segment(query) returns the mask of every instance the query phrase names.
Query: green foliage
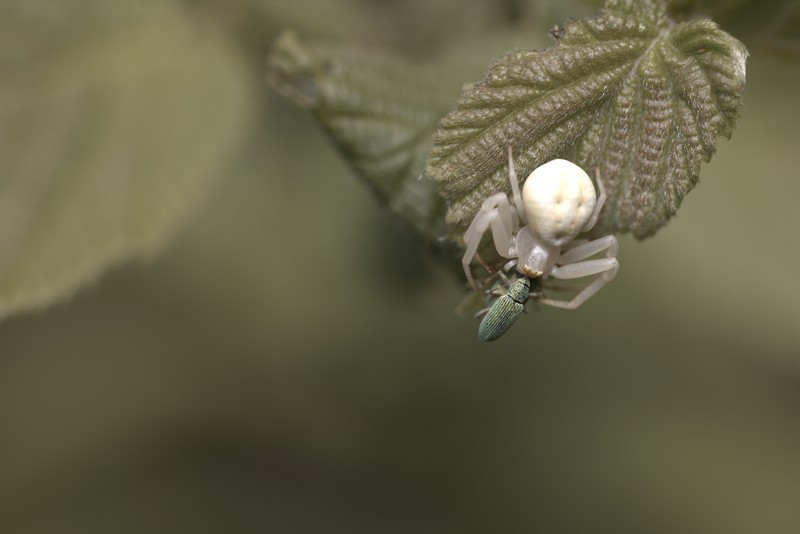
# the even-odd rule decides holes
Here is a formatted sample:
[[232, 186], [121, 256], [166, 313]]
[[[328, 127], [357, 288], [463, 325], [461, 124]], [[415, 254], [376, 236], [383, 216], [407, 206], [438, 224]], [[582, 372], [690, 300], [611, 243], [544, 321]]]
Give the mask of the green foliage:
[[[273, 25], [293, 20], [311, 22], [322, 34], [342, 36], [350, 21], [358, 19], [356, 39], [380, 40], [426, 58], [423, 63], [353, 46], [337, 46], [285, 32], [275, 40], [267, 62], [270, 83], [314, 115], [350, 163], [388, 209], [457, 272], [458, 239], [482, 197], [505, 188], [504, 146], [512, 143], [522, 172], [558, 154], [601, 172], [612, 194], [598, 231], [631, 231], [638, 236], [649, 235], [666, 222], [697, 179], [700, 162], [711, 157], [717, 135], [729, 135], [739, 110], [744, 79], [745, 48], [709, 21], [672, 23], [658, 2], [611, 2], [597, 18], [574, 22], [557, 32], [559, 45], [540, 52], [518, 50], [517, 46], [538, 47], [545, 33], [530, 22], [583, 14], [591, 2], [510, 2], [496, 8], [479, 1], [463, 3], [464, 18], [444, 29], [451, 8], [401, 3], [371, 6], [355, 0], [333, 4], [318, 2], [311, 11], [268, 0], [235, 2], [98, 2], [82, 0], [68, 4], [8, 2], [0, 4], [0, 134], [4, 138], [0, 177], [0, 316], [47, 305], [68, 295], [116, 263], [153, 254], [172, 238], [233, 159], [255, 109], [247, 89], [259, 86], [229, 41], [231, 35], [260, 55]], [[479, 77], [491, 59], [502, 53], [483, 82], [467, 85], [453, 110], [462, 82]], [[393, 34], [373, 22], [394, 16]], [[316, 11], [324, 8], [330, 17], [321, 25]], [[470, 44], [463, 35], [483, 32]], [[422, 16], [429, 26], [413, 23]]]
[[[468, 53], [469, 47], [454, 40], [449, 51], [422, 63], [357, 48], [301, 39], [288, 31], [276, 39], [267, 61], [268, 79], [276, 89], [313, 113], [353, 168], [374, 190], [390, 211], [414, 229], [422, 242], [445, 254], [444, 264], [455, 269], [453, 248], [444, 248], [440, 237], [447, 234], [456, 245], [482, 200], [497, 191], [507, 191], [506, 146], [512, 146], [522, 176], [548, 160], [562, 156], [601, 174], [610, 197], [594, 233], [633, 233], [639, 239], [653, 234], [669, 220], [699, 178], [700, 164], [714, 155], [717, 136], [730, 136], [740, 112], [745, 79], [746, 48], [708, 19], [677, 23], [668, 17], [664, 2], [609, 1], [596, 17], [575, 21], [553, 31], [558, 45], [541, 51], [528, 49], [539, 44], [529, 28], [506, 31], [509, 37], [499, 59], [492, 62], [483, 81], [465, 85], [453, 109], [454, 87], [468, 78], [463, 73], [489, 61], [494, 44], [484, 44], [484, 51]], [[554, 4], [519, 4], [519, 16], [551, 14]], [[443, 222], [444, 200], [448, 213]]]
[[[577, 313], [528, 305], [528, 310], [494, 347], [476, 341], [477, 321], [452, 315], [457, 289], [436, 274], [429, 285], [412, 287], [394, 273], [403, 268], [409, 278], [428, 271], [417, 264], [400, 267], [386, 251], [403, 256], [368, 195], [320, 134], [315, 117], [263, 84], [263, 59], [280, 28], [293, 27], [306, 45], [321, 36], [450, 66], [454, 53], [475, 64], [463, 73], [438, 72], [452, 95], [441, 116], [451, 109], [464, 80], [482, 80], [492, 57], [517, 46], [544, 48], [555, 21], [594, 15], [572, 9], [577, 0], [184, 0], [142, 24], [153, 25], [151, 49], [197, 59], [158, 24], [202, 34], [201, 48], [225, 46], [219, 31], [236, 45], [227, 67], [208, 54], [206, 83], [217, 84], [246, 64], [254, 128], [213, 194], [165, 254], [147, 268], [119, 268], [67, 306], [4, 321], [0, 338], [0, 531], [4, 534], [57, 533], [182, 532], [557, 532], [784, 534], [798, 532], [800, 484], [799, 366], [800, 250], [793, 245], [800, 222], [795, 150], [800, 144], [796, 108], [800, 63], [772, 57], [749, 37], [764, 28], [755, 18], [709, 15], [751, 50], [744, 111], [731, 142], [718, 142], [718, 152], [668, 228], [642, 243], [623, 235], [621, 275]], [[0, 17], [0, 57], [19, 57], [15, 75], [3, 73], [6, 86], [28, 71], [64, 46], [66, 32], [95, 36], [69, 62], [80, 65], [107, 42], [90, 13], [68, 15], [86, 0], [8, 0], [2, 3], [46, 9], [50, 22], [34, 47], [12, 45], [30, 26]], [[524, 4], [523, 18], [497, 20], [499, 34], [524, 29], [524, 39], [489, 48], [483, 26], [461, 22], [476, 1], [498, 10]], [[106, 33], [146, 32], [120, 8], [142, 11], [171, 0], [93, 0], [121, 14]], [[225, 103], [221, 94], [213, 103], [194, 102], [197, 121], [211, 120]], [[24, 130], [7, 127], [0, 148], [3, 158], [11, 158]], [[417, 16], [444, 48], [406, 28]], [[259, 19], [247, 8], [258, 1], [276, 6]], [[425, 17], [434, 6], [454, 22], [440, 25]], [[546, 2], [560, 7], [541, 21], [534, 10]], [[745, 283], [742, 269], [758, 270], [758, 282]], [[775, 3], [750, 0], [753, 15]], [[479, 308], [494, 297], [472, 292]], [[361, 238], [371, 231], [381, 248]], [[203, 123], [191, 135], [210, 135]], [[175, 60], [164, 76], [183, 66]]]
[[654, 234], [675, 213], [685, 195], [698, 181], [701, 161], [709, 161], [718, 135], [730, 136], [740, 112], [747, 53], [743, 45], [706, 19], [676, 24], [667, 17], [662, 2], [611, 0], [596, 18], [572, 22], [553, 32], [559, 45], [544, 51], [514, 50], [495, 62], [482, 82], [466, 85], [455, 109], [441, 121], [428, 162], [427, 173], [439, 183], [449, 206], [448, 221], [454, 238], [461, 235], [484, 198], [497, 191], [510, 190], [507, 178], [507, 146], [513, 146], [517, 167], [523, 176], [553, 158], [564, 157], [601, 174], [610, 196], [595, 231], [599, 234], [629, 232], [640, 238]]
[[207, 193], [245, 134], [251, 100], [248, 85], [254, 84], [229, 46], [219, 35], [194, 27], [176, 4], [119, 2], [34, 3], [4, 2], [0, 6], [0, 30], [4, 46], [0, 48], [0, 133], [4, 146], [0, 162], [0, 316], [47, 305], [72, 293], [110, 266], [132, 258], [150, 256], [169, 240]]
[[457, 85], [443, 83], [436, 69], [419, 66], [384, 54], [366, 52], [352, 47], [302, 42], [294, 33], [285, 32], [276, 40], [267, 60], [268, 79], [276, 89], [313, 113], [357, 172], [372, 188], [389, 210], [411, 226], [416, 233], [433, 246], [444, 246], [438, 238], [446, 233], [444, 220], [445, 202], [436, 192], [434, 183], [420, 178], [433, 133], [439, 119], [457, 93]]

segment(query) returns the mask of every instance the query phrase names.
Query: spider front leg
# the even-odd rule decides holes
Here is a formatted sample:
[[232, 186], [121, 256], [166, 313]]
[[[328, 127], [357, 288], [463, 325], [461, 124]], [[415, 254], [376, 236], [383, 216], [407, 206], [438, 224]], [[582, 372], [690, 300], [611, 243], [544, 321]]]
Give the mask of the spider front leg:
[[511, 187], [515, 212], [523, 225], [527, 225], [527, 218], [524, 211], [521, 193], [513, 159], [513, 150], [511, 146], [508, 146], [508, 161], [509, 179]]
[[[617, 275], [619, 265], [616, 257], [618, 250], [618, 242], [612, 234], [580, 245], [569, 250], [559, 257], [558, 265], [553, 268], [551, 276], [560, 279], [569, 279], [580, 278], [593, 275], [598, 275], [569, 301], [554, 299], [539, 299], [539, 302], [550, 306], [568, 309], [575, 309], [592, 296]], [[601, 251], [606, 250], [606, 257], [597, 259], [585, 260]]]
[[499, 254], [504, 257], [512, 257], [514, 237], [518, 229], [518, 218], [516, 212], [511, 206], [507, 196], [502, 193], [498, 193], [486, 199], [465, 233], [463, 238], [466, 245], [465, 253], [462, 259], [462, 264], [467, 279], [472, 287], [477, 291], [479, 290], [470, 270], [470, 264], [476, 254], [481, 240], [487, 229], [491, 228], [494, 244]]
[[596, 172], [596, 181], [599, 192], [593, 212], [588, 221], [581, 230], [581, 232], [586, 232], [592, 229], [595, 225], [598, 219], [601, 210], [607, 198], [605, 188], [600, 177], [599, 168]]

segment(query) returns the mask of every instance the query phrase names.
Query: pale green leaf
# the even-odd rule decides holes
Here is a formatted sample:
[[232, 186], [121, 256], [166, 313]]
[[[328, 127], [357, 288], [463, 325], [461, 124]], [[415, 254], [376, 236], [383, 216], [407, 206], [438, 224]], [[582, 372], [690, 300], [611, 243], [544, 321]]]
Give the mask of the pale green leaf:
[[432, 68], [422, 66], [388, 55], [330, 43], [303, 42], [292, 32], [286, 31], [277, 38], [267, 59], [267, 77], [276, 89], [313, 113], [349, 162], [390, 211], [436, 248], [448, 246], [439, 238], [447, 233], [444, 220], [445, 204], [432, 181], [420, 177], [436, 125], [457, 94], [457, 84], [443, 83], [441, 74]]
[[545, 50], [514, 50], [492, 64], [484, 81], [466, 85], [455, 109], [441, 121], [425, 172], [438, 182], [449, 206], [448, 217], [452, 235], [460, 237], [484, 198], [493, 193], [510, 190], [507, 172], [507, 147], [512, 146], [520, 176], [526, 176], [535, 167], [558, 156], [570, 159], [591, 172], [598, 170], [610, 195], [595, 232], [630, 232], [640, 238], [654, 234], [675, 213], [686, 193], [698, 182], [701, 161], [708, 161], [715, 150], [716, 136], [730, 136], [740, 112], [747, 52], [743, 45], [707, 19], [676, 24], [666, 16], [663, 3], [654, 1], [610, 0], [596, 18], [572, 22], [553, 32], [559, 45]]
[[0, 176], [0, 316], [50, 304], [96, 278], [104, 269], [128, 259], [152, 255], [176, 233], [230, 160], [247, 129], [249, 97], [247, 85], [253, 83], [229, 45], [217, 35], [194, 26], [179, 6], [170, 2], [5, 2], [0, 5]]

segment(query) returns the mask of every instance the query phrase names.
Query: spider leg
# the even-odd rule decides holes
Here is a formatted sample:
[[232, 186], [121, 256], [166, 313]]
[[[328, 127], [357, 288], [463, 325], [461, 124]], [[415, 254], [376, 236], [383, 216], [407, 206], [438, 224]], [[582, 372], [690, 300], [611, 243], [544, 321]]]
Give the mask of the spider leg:
[[600, 176], [599, 169], [596, 170], [596, 181], [599, 191], [594, 211], [587, 222], [582, 229], [581, 232], [585, 232], [591, 230], [595, 225], [598, 219], [601, 210], [607, 198], [606, 191]]
[[566, 251], [573, 249], [581, 245], [588, 243], [590, 239], [581, 238], [575, 239], [565, 244], [561, 247], [562, 252], [561, 256], [563, 256]]
[[518, 222], [515, 218], [515, 215], [509, 204], [508, 197], [503, 193], [497, 193], [485, 199], [464, 235], [464, 239], [465, 243], [478, 233], [479, 239], [483, 234], [475, 229], [481, 216], [493, 211], [497, 211], [506, 227], [512, 233], [516, 231], [518, 226]]
[[518, 263], [518, 258], [514, 258], [509, 261], [502, 267], [502, 271], [505, 272], [510, 272]]
[[508, 149], [509, 179], [511, 184], [512, 194], [513, 195], [512, 199], [517, 215], [523, 226], [527, 225], [527, 221], [525, 213], [518, 181], [512, 154], [512, 148], [509, 144]]
[[[617, 275], [619, 266], [616, 256], [618, 249], [618, 243], [615, 236], [611, 235], [582, 244], [564, 253], [559, 259], [559, 264], [553, 268], [551, 275], [558, 279], [571, 279], [597, 275], [591, 282], [584, 287], [569, 301], [543, 298], [538, 301], [550, 306], [568, 309], [575, 309], [592, 296]], [[608, 251], [605, 258], [593, 259], [586, 259], [604, 250]]]
[[476, 319], [480, 319], [489, 311], [490, 307], [486, 307], [482, 309], [475, 313], [474, 318]]
[[476, 255], [479, 244], [487, 229], [491, 228], [494, 244], [499, 254], [504, 257], [509, 257], [515, 233], [518, 226], [516, 215], [509, 204], [508, 197], [501, 192], [486, 199], [472, 221], [464, 235], [464, 241], [467, 246], [462, 260], [462, 264], [466, 277], [470, 284], [475, 290], [479, 290], [470, 270], [470, 263]]
[[611, 258], [616, 258], [618, 251], [618, 242], [614, 235], [610, 235], [594, 240], [581, 243], [577, 246], [571, 248], [559, 256], [558, 265], [568, 265], [588, 258], [607, 249], [606, 257]]
[[584, 266], [581, 264], [592, 264], [585, 266], [587, 272], [574, 277], [586, 276], [590, 274], [599, 274], [577, 294], [569, 301], [543, 298], [537, 300], [543, 304], [555, 307], [567, 309], [576, 309], [616, 276], [619, 266], [616, 258], [604, 258], [606, 259], [591, 260], [568, 266], [573, 267]]
[[474, 260], [478, 262], [478, 264], [482, 266], [490, 275], [495, 274], [496, 271], [491, 266], [486, 263], [480, 255], [480, 254], [476, 252], [474, 256]]
[[[504, 289], [492, 286], [490, 289], [485, 290], [485, 294], [487, 297], [491, 295], [496, 298], [500, 297], [505, 294], [506, 294], [511, 283], [509, 279], [500, 271], [494, 271], [487, 281], [496, 275], [501, 279], [505, 287]], [[488, 306], [481, 309], [475, 313], [474, 317], [480, 319], [490, 310], [491, 306]], [[477, 253], [475, 257], [479, 257]]]

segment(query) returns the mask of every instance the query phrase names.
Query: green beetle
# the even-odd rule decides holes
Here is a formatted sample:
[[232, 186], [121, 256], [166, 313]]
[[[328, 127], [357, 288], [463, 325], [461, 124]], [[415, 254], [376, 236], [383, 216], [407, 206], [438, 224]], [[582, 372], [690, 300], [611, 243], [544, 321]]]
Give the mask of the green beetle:
[[510, 285], [507, 292], [494, 299], [482, 320], [479, 327], [478, 336], [481, 341], [492, 341], [500, 337], [509, 329], [524, 310], [524, 306], [530, 295], [531, 281], [527, 276], [521, 276]]

